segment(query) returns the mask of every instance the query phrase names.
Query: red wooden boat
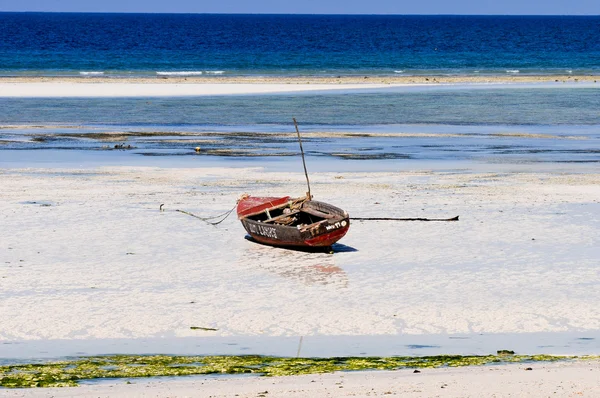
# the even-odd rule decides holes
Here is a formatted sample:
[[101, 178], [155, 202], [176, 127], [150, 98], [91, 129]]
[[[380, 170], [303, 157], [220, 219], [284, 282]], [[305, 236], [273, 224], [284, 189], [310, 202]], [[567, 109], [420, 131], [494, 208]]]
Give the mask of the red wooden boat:
[[250, 236], [258, 242], [274, 246], [287, 247], [303, 247], [308, 248], [329, 247], [343, 237], [348, 231], [350, 224], [348, 213], [339, 208], [326, 203], [311, 200], [309, 195], [301, 198], [279, 197], [255, 197], [244, 195], [237, 205], [238, 218]]
[[306, 196], [294, 199], [288, 196], [284, 197], [253, 197], [245, 194], [238, 202], [237, 209], [238, 218], [250, 236], [258, 242], [274, 246], [286, 247], [323, 248], [329, 247], [343, 237], [348, 231], [350, 225], [349, 214], [341, 209], [326, 203], [312, 200], [310, 186], [298, 124], [294, 118], [294, 123], [298, 137], [308, 189]]

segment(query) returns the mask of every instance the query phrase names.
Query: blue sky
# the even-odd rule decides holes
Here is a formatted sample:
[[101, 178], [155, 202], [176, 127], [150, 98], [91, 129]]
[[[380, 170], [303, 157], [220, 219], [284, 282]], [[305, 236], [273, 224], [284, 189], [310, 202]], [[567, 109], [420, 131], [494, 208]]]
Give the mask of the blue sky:
[[340, 14], [500, 14], [555, 15], [600, 15], [600, 0], [299, 0], [293, 1], [287, 0], [0, 0], [0, 11], [108, 12], [168, 12], [179, 13], [183, 12], [196, 13], [295, 13]]

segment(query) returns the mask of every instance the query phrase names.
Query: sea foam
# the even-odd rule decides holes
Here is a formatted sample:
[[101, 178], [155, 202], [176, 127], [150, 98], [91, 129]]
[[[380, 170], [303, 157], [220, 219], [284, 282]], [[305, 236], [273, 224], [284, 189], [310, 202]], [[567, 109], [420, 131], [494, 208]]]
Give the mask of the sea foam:
[[104, 75], [104, 72], [100, 71], [80, 71], [79, 74], [83, 76], [99, 76]]
[[510, 70], [506, 70], [506, 73], [512, 74], [516, 74], [520, 73], [520, 70], [514, 69], [508, 69]]
[[181, 71], [165, 72], [157, 71], [156, 74], [160, 76], [194, 76], [201, 75], [204, 73], [201, 71]]

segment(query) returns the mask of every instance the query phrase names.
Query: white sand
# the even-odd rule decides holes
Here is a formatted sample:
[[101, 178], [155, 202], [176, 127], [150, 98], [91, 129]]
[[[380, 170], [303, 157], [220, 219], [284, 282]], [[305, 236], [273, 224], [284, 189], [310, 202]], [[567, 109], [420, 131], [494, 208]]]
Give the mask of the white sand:
[[504, 87], [511, 85], [542, 87], [582, 87], [593, 88], [598, 87], [598, 77], [584, 76], [575, 79], [558, 77], [539, 77], [533, 76], [520, 79], [508, 78], [426, 78], [422, 77], [408, 78], [372, 78], [367, 80], [355, 78], [328, 79], [314, 78], [270, 78], [254, 79], [250, 78], [196, 79], [185, 80], [180, 78], [160, 80], [143, 78], [137, 79], [28, 78], [0, 78], [0, 98], [25, 98], [29, 97], [44, 98], [105, 97], [168, 97], [191, 96], [232, 95], [315, 92], [345, 90], [359, 90], [390, 89], [409, 86], [414, 87], [449, 85], [459, 85]]
[[414, 397], [564, 397], [600, 397], [600, 362], [580, 362], [576, 363], [541, 364], [433, 369], [425, 369], [417, 374], [408, 369], [390, 372], [361, 372], [270, 378], [222, 378], [214, 379], [192, 378], [141, 380], [130, 379], [131, 385], [125, 380], [105, 382], [73, 388], [22, 390], [0, 390], [0, 396], [5, 397], [204, 397], [220, 398], [293, 397], [368, 397], [391, 396]]
[[98, 97], [158, 97], [232, 95], [282, 93], [294, 93], [343, 90], [368, 90], [412, 86], [449, 85], [494, 86], [503, 87], [510, 85], [527, 85], [551, 87], [598, 87], [600, 76], [588, 76], [400, 76], [383, 76], [301, 77], [285, 77], [281, 76], [263, 77], [226, 76], [222, 77], [172, 77], [165, 79], [150, 77], [124, 78], [38, 77], [0, 77], [0, 98], [21, 98], [34, 97], [41, 98]]
[[254, 94], [321, 91], [328, 90], [341, 90], [374, 89], [392, 86], [385, 84], [293, 84], [259, 84], [229, 83], [217, 84], [213, 83], [195, 84], [143, 83], [100, 83], [68, 82], [14, 83], [0, 82], [0, 97], [111, 97], [155, 97], [225, 95], [230, 94]]
[[[261, 246], [244, 240], [245, 231], [233, 216], [216, 228], [181, 213], [157, 211], [162, 202], [169, 211], [178, 208], [209, 216], [229, 210], [242, 193], [281, 195], [305, 192], [303, 173], [266, 173], [260, 169], [233, 169], [225, 168], [171, 169], [121, 167], [92, 170], [0, 170], [0, 342], [60, 339], [148, 338], [202, 336], [347, 336], [562, 332], [592, 332], [600, 330], [600, 174], [475, 174], [461, 172], [315, 173], [311, 176], [315, 198], [341, 206], [353, 216], [462, 216], [458, 223], [353, 223], [349, 233], [340, 243], [356, 249], [331, 255], [296, 252]], [[217, 328], [216, 332], [190, 330], [191, 326]]]

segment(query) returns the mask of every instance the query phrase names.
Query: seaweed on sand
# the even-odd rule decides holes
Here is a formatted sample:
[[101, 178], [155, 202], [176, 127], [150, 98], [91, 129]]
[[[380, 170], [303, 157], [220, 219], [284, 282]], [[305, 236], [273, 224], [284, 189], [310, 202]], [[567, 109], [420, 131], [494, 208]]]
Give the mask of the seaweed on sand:
[[[428, 368], [470, 366], [504, 363], [526, 363], [536, 361], [574, 360], [579, 357], [569, 357], [542, 355], [508, 355], [469, 356], [447, 355], [423, 357], [344, 357], [322, 358], [290, 358], [259, 356], [179, 356], [157, 355], [151, 356], [115, 355], [108, 356], [84, 357], [56, 362], [21, 364], [0, 366], [0, 387], [11, 388], [44, 387], [60, 387], [77, 386], [80, 380], [111, 378], [124, 378], [220, 374], [255, 374], [263, 376], [282, 376], [306, 374], [327, 373], [338, 371], [383, 370], [393, 370], [405, 368]], [[582, 357], [579, 359], [598, 359], [598, 357]]]

